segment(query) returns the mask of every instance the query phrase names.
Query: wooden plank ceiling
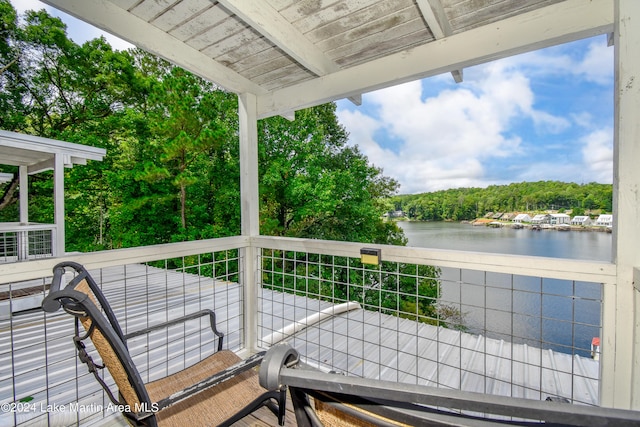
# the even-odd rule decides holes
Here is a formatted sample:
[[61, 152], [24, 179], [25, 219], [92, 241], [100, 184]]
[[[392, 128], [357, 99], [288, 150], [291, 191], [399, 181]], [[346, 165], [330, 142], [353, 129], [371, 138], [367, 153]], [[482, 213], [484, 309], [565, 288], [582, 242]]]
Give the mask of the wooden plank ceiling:
[[347, 97], [357, 102], [361, 93], [415, 79], [450, 71], [458, 81], [464, 67], [513, 54], [613, 31], [613, 0], [241, 0], [43, 0], [45, 2], [190, 70], [230, 91], [254, 93], [258, 98], [259, 117], [289, 113], [303, 107]]

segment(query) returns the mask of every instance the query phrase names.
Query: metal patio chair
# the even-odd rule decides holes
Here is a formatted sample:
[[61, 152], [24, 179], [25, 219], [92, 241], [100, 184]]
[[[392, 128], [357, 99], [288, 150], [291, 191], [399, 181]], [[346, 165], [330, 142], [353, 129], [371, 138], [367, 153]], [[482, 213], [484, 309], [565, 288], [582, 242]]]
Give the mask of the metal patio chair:
[[386, 427], [447, 426], [493, 427], [497, 425], [506, 427], [579, 426], [640, 426], [639, 412], [635, 411], [569, 403], [566, 399], [548, 398], [544, 401], [460, 390], [353, 376], [323, 371], [303, 363], [297, 351], [287, 343], [273, 345], [267, 352], [261, 363], [259, 375], [260, 384], [267, 388], [287, 386], [289, 391], [298, 427]]
[[[61, 307], [76, 319], [74, 341], [79, 357], [103, 388], [113, 403], [124, 409], [123, 414], [131, 424], [138, 426], [173, 426], [186, 427], [209, 426], [228, 426], [263, 406], [269, 407], [277, 417], [280, 425], [284, 425], [286, 388], [267, 390], [259, 385], [257, 369], [265, 353], [261, 353], [244, 360], [229, 350], [222, 350], [224, 335], [216, 329], [215, 314], [212, 310], [205, 310], [129, 334], [124, 334], [108, 302], [95, 281], [82, 265], [72, 262], [62, 262], [54, 267], [53, 281], [49, 293], [43, 301], [43, 309], [48, 312], [55, 312]], [[201, 317], [209, 316], [212, 331], [218, 338], [217, 352], [190, 367], [161, 379], [144, 384], [127, 348], [127, 339]], [[105, 367], [109, 370], [117, 388], [117, 393], [109, 387], [98, 371]], [[70, 269], [76, 274], [63, 289], [61, 285], [65, 272]], [[102, 361], [102, 366], [94, 362], [95, 352], [84, 345], [89, 338]]]

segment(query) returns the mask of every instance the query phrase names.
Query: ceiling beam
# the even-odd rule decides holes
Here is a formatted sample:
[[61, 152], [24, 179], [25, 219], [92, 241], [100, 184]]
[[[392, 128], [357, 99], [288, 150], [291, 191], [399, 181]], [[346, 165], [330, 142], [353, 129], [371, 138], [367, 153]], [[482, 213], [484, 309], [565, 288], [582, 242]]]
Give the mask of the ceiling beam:
[[418, 7], [424, 19], [435, 38], [440, 39], [452, 35], [452, 30], [441, 3], [440, 0], [417, 0]]
[[[339, 71], [340, 67], [305, 36], [292, 25], [276, 10], [270, 6], [267, 2], [261, 1], [231, 0], [218, 0], [224, 7], [265, 37], [299, 64], [317, 76], [323, 76]], [[358, 94], [347, 98], [356, 105], [362, 104], [362, 96]], [[289, 118], [291, 116], [283, 116]]]
[[27, 168], [28, 174], [31, 175], [37, 174], [45, 171], [52, 170], [53, 170], [55, 165], [53, 160], [55, 159], [52, 158], [45, 160], [36, 164], [28, 165]]
[[73, 163], [83, 162], [87, 159], [92, 160], [101, 161], [106, 154], [106, 150], [102, 148], [68, 142], [15, 132], [3, 130], [0, 130], [0, 164], [7, 164], [18, 165], [22, 163], [1, 163], [8, 158], [21, 158], [23, 162], [32, 159], [36, 159], [45, 158], [57, 153], [61, 153], [70, 158]]
[[237, 93], [248, 92], [261, 95], [267, 91], [237, 73], [152, 25], [108, 1], [66, 0], [42, 0], [43, 2], [131, 43], [149, 52], [159, 56], [192, 72], [207, 80], [214, 82], [229, 91]]
[[[418, 8], [436, 40], [453, 35], [453, 31], [440, 0], [417, 0]], [[463, 74], [462, 70], [453, 70], [451, 73], [456, 83], [461, 83], [463, 79]]]
[[336, 72], [322, 77], [258, 96], [258, 114], [260, 118], [276, 115], [285, 112], [320, 104], [418, 79], [453, 71], [510, 56], [613, 31], [613, 3], [609, 0], [567, 0], [534, 11], [511, 17], [502, 21], [450, 36], [383, 58]]
[[[323, 76], [340, 70], [339, 66], [304, 35], [292, 25], [275, 9], [266, 2], [262, 1], [230, 0], [219, 0], [219, 3], [258, 32], [303, 67], [318, 76]], [[348, 98], [356, 105], [361, 105], [361, 97], [359, 94]]]
[[326, 75], [339, 70], [339, 67], [303, 34], [294, 27], [276, 10], [264, 1], [228, 0], [219, 0], [219, 3], [270, 41], [302, 66], [318, 76]]

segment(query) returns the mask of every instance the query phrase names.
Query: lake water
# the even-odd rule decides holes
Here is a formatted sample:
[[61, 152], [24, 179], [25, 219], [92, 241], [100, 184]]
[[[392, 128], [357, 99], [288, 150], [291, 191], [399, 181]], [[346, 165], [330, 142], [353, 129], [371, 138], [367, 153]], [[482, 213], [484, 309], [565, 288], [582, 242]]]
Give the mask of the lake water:
[[[588, 357], [592, 338], [600, 335], [602, 289], [599, 283], [577, 282], [498, 274], [448, 268], [443, 268], [440, 276], [441, 290], [440, 303], [456, 308], [463, 314], [463, 326], [469, 332], [495, 338]], [[408, 239], [408, 246], [456, 250], [603, 261], [611, 261], [612, 235], [604, 232], [540, 230], [497, 228], [450, 222], [398, 222]]]
[[603, 232], [579, 231], [570, 231], [562, 232], [551, 230], [533, 231], [529, 229], [514, 229], [509, 227], [493, 228], [482, 226], [473, 226], [469, 224], [448, 222], [411, 222], [403, 221], [398, 223], [408, 239], [408, 246], [469, 251], [498, 253], [603, 261], [610, 261], [612, 250], [612, 234]]

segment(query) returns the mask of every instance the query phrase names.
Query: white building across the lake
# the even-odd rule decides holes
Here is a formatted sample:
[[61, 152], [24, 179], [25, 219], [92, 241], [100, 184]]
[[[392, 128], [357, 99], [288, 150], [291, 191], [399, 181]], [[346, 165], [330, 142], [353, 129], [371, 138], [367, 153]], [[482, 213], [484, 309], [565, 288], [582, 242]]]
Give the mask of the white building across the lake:
[[586, 226], [588, 226], [592, 224], [591, 218], [588, 216], [575, 216], [571, 221], [571, 225]]
[[570, 220], [570, 216], [566, 214], [559, 213], [557, 214], [550, 214], [549, 220], [551, 225], [569, 224], [571, 219]]
[[512, 220], [512, 222], [517, 223], [527, 223], [531, 222], [531, 218], [528, 214], [523, 213], [516, 215]]
[[613, 224], [613, 215], [609, 214], [602, 214], [596, 219], [595, 226], [602, 226], [611, 227]]

